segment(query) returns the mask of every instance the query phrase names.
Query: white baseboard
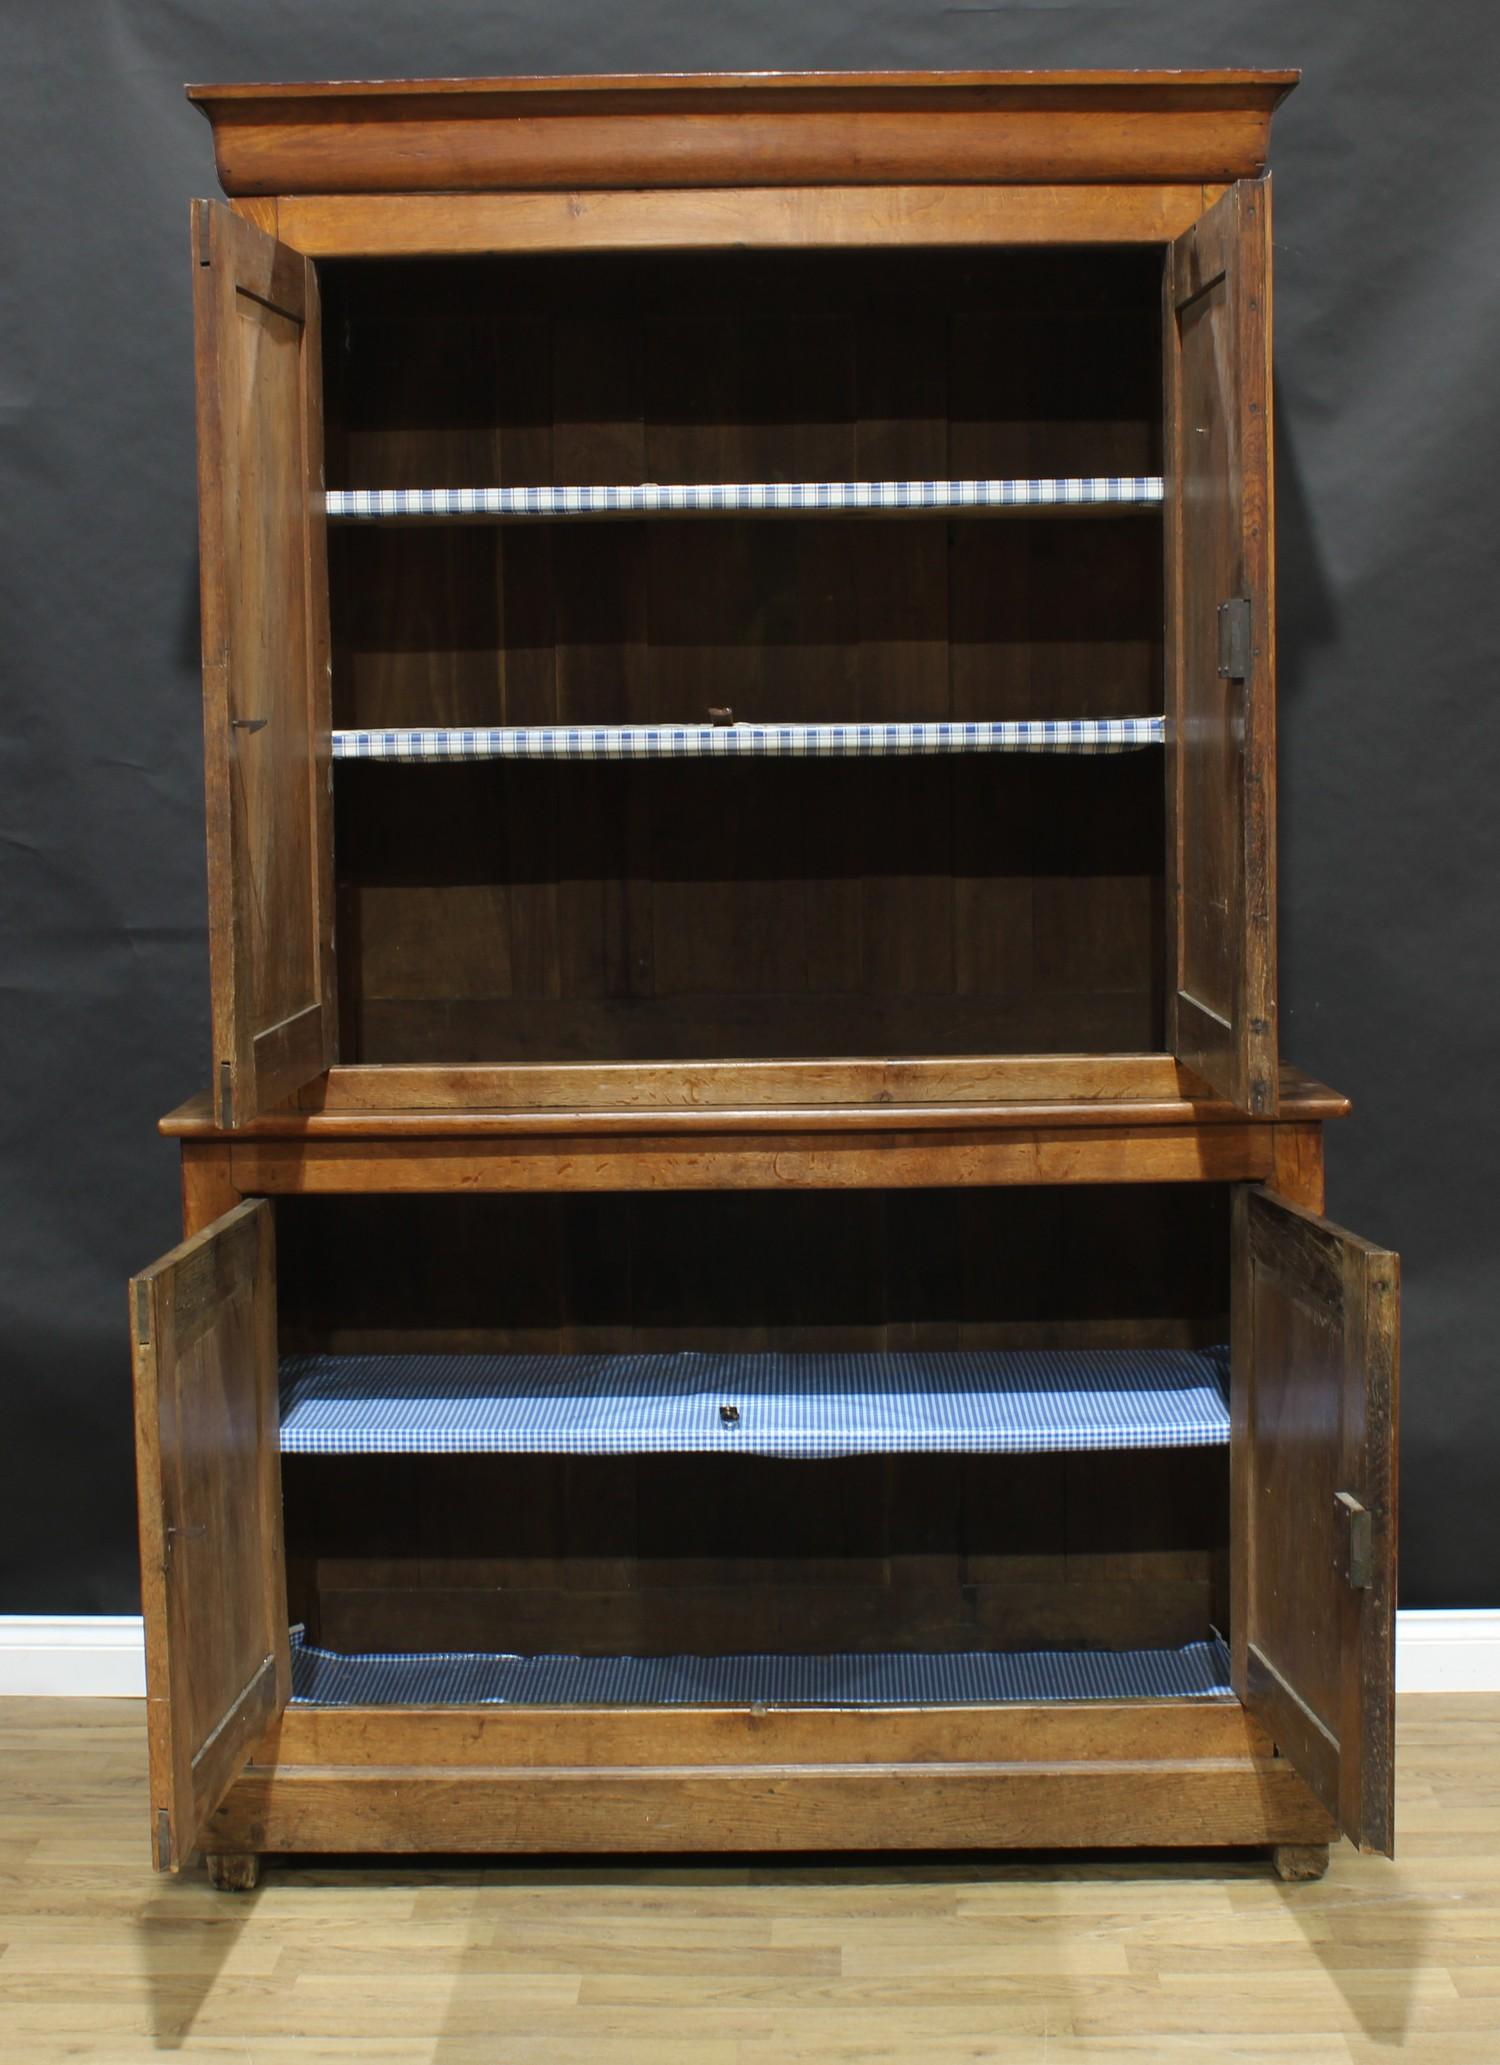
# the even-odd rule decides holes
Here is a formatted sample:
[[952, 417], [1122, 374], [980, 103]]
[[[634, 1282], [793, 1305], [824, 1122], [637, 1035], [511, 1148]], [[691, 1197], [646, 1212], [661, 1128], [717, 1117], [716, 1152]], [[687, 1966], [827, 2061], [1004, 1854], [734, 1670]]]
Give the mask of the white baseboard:
[[1500, 1610], [1494, 1609], [1408, 1610], [1397, 1615], [1396, 1687], [1399, 1693], [1444, 1692], [1500, 1692]]
[[0, 1696], [33, 1695], [99, 1697], [144, 1697], [145, 1690], [143, 1622], [139, 1616], [10, 1616], [0, 1616]]
[[[0, 1616], [0, 1696], [36, 1695], [102, 1697], [142, 1697], [145, 1691], [142, 1623], [138, 1616]], [[1500, 1609], [1408, 1610], [1397, 1614], [1397, 1689], [1401, 1692], [1500, 1692]]]

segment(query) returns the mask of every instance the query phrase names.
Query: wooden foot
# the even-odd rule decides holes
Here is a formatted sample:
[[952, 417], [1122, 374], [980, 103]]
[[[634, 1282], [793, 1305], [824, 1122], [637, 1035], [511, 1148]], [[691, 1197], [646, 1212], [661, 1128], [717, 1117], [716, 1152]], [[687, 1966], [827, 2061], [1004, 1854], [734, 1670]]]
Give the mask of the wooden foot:
[[1329, 1860], [1329, 1849], [1327, 1844], [1281, 1844], [1273, 1847], [1271, 1855], [1274, 1869], [1281, 1881], [1298, 1882], [1321, 1879], [1327, 1871]]
[[205, 1858], [209, 1881], [215, 1889], [223, 1891], [248, 1892], [255, 1889], [259, 1881], [261, 1860], [258, 1853], [208, 1853]]

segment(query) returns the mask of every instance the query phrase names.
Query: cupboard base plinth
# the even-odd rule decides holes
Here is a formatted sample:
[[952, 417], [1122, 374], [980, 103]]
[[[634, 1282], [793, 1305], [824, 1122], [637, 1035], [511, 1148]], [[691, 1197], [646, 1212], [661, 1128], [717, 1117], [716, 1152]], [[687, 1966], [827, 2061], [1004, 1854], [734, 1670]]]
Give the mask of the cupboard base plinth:
[[1278, 1877], [1285, 1882], [1302, 1882], [1320, 1879], [1326, 1874], [1329, 1861], [1329, 1849], [1327, 1844], [1284, 1844], [1273, 1846], [1272, 1863]]
[[249, 1892], [255, 1890], [260, 1880], [261, 1860], [258, 1852], [209, 1852], [204, 1859], [210, 1885], [218, 1891]]
[[[788, 1733], [803, 1751], [798, 1761], [759, 1760], [665, 1763], [478, 1762], [471, 1714], [413, 1716], [413, 1739], [434, 1762], [383, 1762], [405, 1731], [387, 1732], [376, 1710], [321, 1718], [309, 1744], [365, 1746], [369, 1762], [293, 1762], [280, 1757], [248, 1766], [211, 1819], [212, 1838], [225, 1849], [274, 1852], [565, 1853], [1269, 1846], [1306, 1856], [1336, 1834], [1331, 1819], [1286, 1761], [1256, 1742], [1248, 1754], [1210, 1738], [1202, 1716], [1184, 1715], [1187, 1748], [1201, 1743], [1203, 1753], [1171, 1754], [1170, 1720], [1158, 1754], [1119, 1754], [1122, 1716], [1134, 1723], [1161, 1709], [1103, 1707], [1097, 1735], [1077, 1710], [1060, 1709], [1055, 1752], [1037, 1738], [1033, 1754], [1000, 1758], [942, 1757], [943, 1726], [932, 1723], [921, 1760], [817, 1759], [805, 1714]], [[975, 1716], [953, 1722], [974, 1743]], [[452, 1732], [454, 1754], [443, 1754], [443, 1737]], [[557, 1754], [567, 1755], [570, 1731], [564, 1730]]]

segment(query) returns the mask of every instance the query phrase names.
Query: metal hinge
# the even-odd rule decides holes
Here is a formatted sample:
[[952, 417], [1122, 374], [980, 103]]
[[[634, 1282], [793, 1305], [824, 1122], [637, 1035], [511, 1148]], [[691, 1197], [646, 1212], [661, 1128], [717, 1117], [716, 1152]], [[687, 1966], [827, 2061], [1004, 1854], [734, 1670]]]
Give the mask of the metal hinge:
[[170, 1820], [168, 1810], [158, 1808], [156, 1818], [156, 1868], [160, 1871], [171, 1870], [172, 1862]]
[[1218, 607], [1219, 658], [1217, 671], [1219, 678], [1242, 681], [1249, 677], [1253, 655], [1251, 605], [1250, 597], [1236, 596], [1221, 602]]
[[232, 1066], [228, 1060], [221, 1060], [219, 1071], [219, 1126], [225, 1130], [232, 1129], [234, 1120], [233, 1101]]
[[1347, 1561], [1344, 1575], [1352, 1588], [1362, 1590], [1371, 1588], [1374, 1579], [1373, 1522], [1371, 1512], [1350, 1493], [1342, 1492], [1335, 1495], [1335, 1503], [1347, 1524]]

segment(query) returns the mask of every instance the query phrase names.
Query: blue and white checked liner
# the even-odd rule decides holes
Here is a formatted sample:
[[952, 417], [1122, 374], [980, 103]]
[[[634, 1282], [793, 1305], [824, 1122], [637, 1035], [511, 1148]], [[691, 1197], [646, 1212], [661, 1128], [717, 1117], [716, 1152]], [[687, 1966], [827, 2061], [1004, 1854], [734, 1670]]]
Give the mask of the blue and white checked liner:
[[428, 1654], [339, 1654], [305, 1644], [298, 1628], [291, 1643], [293, 1705], [716, 1705], [909, 1706], [1138, 1699], [1227, 1700], [1231, 1698], [1228, 1652], [1217, 1638], [1173, 1649], [801, 1655], [677, 1656], [653, 1658]]
[[983, 480], [919, 480], [773, 483], [705, 483], [405, 489], [345, 489], [326, 492], [327, 515], [333, 519], [410, 519], [428, 517], [508, 519], [606, 515], [812, 513], [1039, 509], [1111, 506], [1150, 508], [1165, 500], [1162, 477], [1111, 477]]
[[459, 1453], [631, 1454], [702, 1453], [817, 1459], [884, 1453], [1025, 1453], [1199, 1446], [1228, 1443], [1228, 1350], [1214, 1348], [973, 1351], [511, 1354], [296, 1354], [281, 1364], [281, 1448], [288, 1454]]
[[332, 739], [335, 760], [438, 761], [509, 759], [626, 760], [681, 757], [865, 757], [990, 752], [1113, 754], [1163, 742], [1166, 721], [1162, 716], [1102, 719], [873, 723], [594, 726], [335, 730]]

